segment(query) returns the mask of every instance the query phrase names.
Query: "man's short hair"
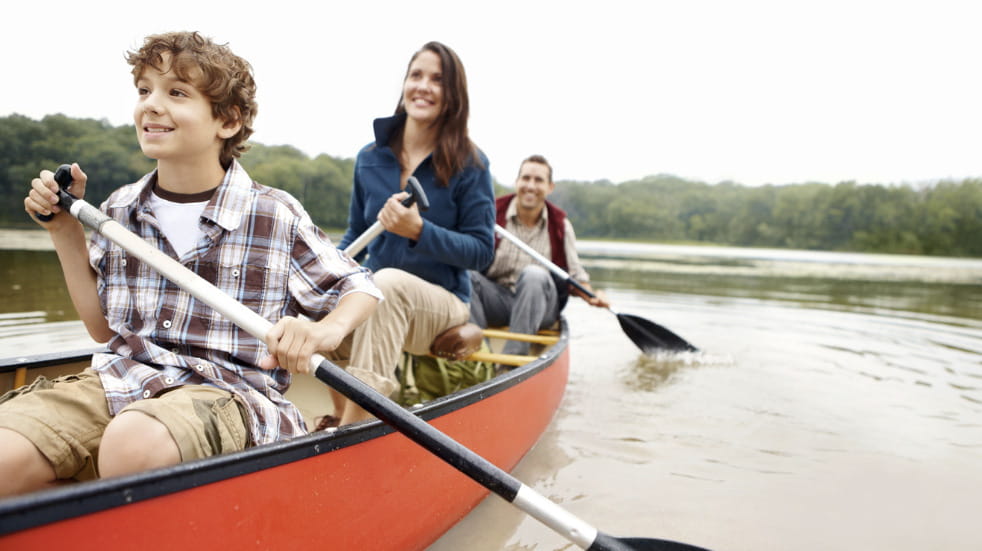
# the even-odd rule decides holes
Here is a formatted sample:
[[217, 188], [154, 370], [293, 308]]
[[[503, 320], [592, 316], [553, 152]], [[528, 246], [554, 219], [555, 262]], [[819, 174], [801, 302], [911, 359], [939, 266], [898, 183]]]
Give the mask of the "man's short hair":
[[553, 174], [552, 167], [544, 156], [538, 154], [534, 154], [521, 161], [519, 175], [521, 174], [521, 167], [525, 164], [530, 162], [545, 165], [548, 170], [549, 183], [553, 182]]

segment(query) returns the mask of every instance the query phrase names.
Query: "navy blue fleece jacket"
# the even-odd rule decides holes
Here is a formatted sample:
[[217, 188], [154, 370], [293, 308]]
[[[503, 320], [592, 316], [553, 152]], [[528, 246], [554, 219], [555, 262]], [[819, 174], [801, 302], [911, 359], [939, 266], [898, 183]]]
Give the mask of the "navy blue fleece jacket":
[[[423, 227], [419, 240], [415, 241], [385, 231], [372, 241], [355, 259], [374, 271], [388, 267], [401, 269], [447, 289], [466, 303], [470, 300], [470, 280], [466, 270], [482, 270], [490, 264], [494, 255], [494, 196], [488, 160], [484, 154], [479, 152], [483, 168], [472, 164], [452, 177], [447, 188], [437, 185], [431, 156], [426, 158], [413, 174], [420, 182], [430, 202], [429, 211], [421, 212]], [[402, 126], [400, 116], [375, 119], [374, 126], [376, 141], [360, 150], [356, 159], [347, 232], [342, 237], [339, 247], [343, 249], [372, 225], [386, 200], [400, 189], [401, 170], [397, 158], [389, 146], [392, 133]]]

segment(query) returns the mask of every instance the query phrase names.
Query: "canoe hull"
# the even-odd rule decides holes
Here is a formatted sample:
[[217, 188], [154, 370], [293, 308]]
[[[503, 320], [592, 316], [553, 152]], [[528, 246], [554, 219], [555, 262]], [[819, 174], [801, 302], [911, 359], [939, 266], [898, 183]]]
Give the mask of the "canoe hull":
[[[403, 436], [376, 422], [328, 434], [319, 433], [282, 443], [130, 477], [77, 485], [0, 503], [0, 549], [50, 549], [69, 541], [73, 549], [135, 548], [140, 550], [186, 548], [368, 549], [423, 550], [470, 511], [489, 491]], [[569, 354], [564, 330], [564, 336], [544, 357], [505, 376], [424, 406], [419, 413], [435, 427], [509, 472], [533, 445], [547, 427], [562, 398], [568, 375]]]

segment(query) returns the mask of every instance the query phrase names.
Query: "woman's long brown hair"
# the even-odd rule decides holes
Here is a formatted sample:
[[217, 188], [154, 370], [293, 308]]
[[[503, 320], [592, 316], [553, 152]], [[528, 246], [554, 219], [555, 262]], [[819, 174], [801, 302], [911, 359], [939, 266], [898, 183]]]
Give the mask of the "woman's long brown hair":
[[[423, 51], [431, 51], [441, 59], [443, 95], [443, 105], [440, 114], [434, 123], [437, 127], [437, 141], [433, 155], [433, 162], [438, 184], [444, 187], [448, 186], [451, 178], [470, 164], [483, 168], [476, 145], [470, 140], [468, 133], [469, 103], [465, 70], [454, 50], [439, 42], [432, 41], [425, 44], [410, 60], [409, 67]], [[402, 146], [402, 131], [394, 133], [393, 150], [400, 151]], [[406, 112], [401, 93], [395, 113], [399, 115]]]

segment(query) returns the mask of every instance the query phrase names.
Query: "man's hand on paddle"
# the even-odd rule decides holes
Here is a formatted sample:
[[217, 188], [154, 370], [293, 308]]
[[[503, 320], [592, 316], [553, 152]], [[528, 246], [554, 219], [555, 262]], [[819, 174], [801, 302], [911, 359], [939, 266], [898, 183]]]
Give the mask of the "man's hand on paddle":
[[594, 290], [587, 284], [581, 283], [595, 295], [592, 298], [585, 294], [584, 294], [578, 289], [573, 286], [570, 286], [570, 292], [581, 298], [592, 306], [602, 308], [609, 308], [610, 306], [609, 302], [605, 294], [602, 290]]

